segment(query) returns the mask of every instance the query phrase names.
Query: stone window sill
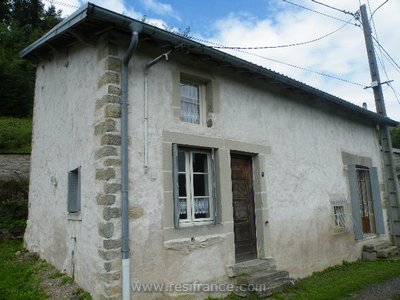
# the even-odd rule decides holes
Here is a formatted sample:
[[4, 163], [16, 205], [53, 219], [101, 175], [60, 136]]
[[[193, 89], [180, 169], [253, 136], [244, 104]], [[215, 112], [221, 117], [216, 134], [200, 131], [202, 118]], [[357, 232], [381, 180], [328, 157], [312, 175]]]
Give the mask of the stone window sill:
[[81, 212], [76, 212], [78, 213], [68, 213], [67, 218], [68, 221], [82, 221], [82, 219]]

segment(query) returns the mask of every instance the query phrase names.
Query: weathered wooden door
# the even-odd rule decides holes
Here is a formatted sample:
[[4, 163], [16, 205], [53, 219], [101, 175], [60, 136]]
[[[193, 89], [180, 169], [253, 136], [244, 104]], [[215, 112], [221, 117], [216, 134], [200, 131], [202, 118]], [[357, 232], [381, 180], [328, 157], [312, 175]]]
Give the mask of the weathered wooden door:
[[231, 156], [231, 170], [233, 202], [235, 253], [236, 262], [240, 262], [253, 259], [257, 257], [256, 239], [255, 220], [253, 182], [252, 161], [251, 157], [241, 156]]
[[359, 168], [357, 171], [358, 183], [359, 187], [360, 207], [363, 233], [371, 233], [372, 231], [371, 227], [370, 212], [370, 203], [372, 203], [371, 187], [369, 171], [366, 169]]

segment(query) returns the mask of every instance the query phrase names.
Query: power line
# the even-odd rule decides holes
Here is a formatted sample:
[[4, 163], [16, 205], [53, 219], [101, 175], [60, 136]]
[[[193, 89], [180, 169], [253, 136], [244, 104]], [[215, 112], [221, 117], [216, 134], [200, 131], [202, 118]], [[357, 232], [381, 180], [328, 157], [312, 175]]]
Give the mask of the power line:
[[281, 64], [298, 69], [312, 73], [326, 77], [344, 82], [355, 85], [363, 87], [365, 87], [365, 85], [355, 82], [345, 79], [328, 74], [321, 72], [309, 69], [289, 63], [270, 58], [260, 55], [244, 51], [237, 49], [232, 49], [235, 51], [261, 58], [270, 61]]
[[[384, 51], [380, 52], [384, 58], [389, 62], [396, 72], [397, 71], [400, 75], [400, 70], [384, 52], [382, 52]], [[379, 48], [378, 44], [374, 41], [374, 45], [380, 50], [378, 51], [382, 51]]]
[[[270, 58], [257, 54], [245, 51], [241, 49], [235, 48], [230, 49], [226, 48], [228, 50], [234, 50], [234, 51], [253, 56], [270, 61], [280, 64], [312, 73], [322, 76], [337, 80], [348, 83], [358, 86], [365, 87], [365, 86], [366, 85], [355, 82], [341, 78], [328, 74], [321, 72], [313, 70], [293, 64]], [[190, 36], [190, 39], [192, 39], [202, 43], [209, 44], [211, 48], [218, 48], [216, 47], [211, 45], [216, 45], [219, 47], [225, 47], [223, 45], [192, 36]]]
[[393, 63], [396, 67], [398, 71], [400, 71], [400, 67], [399, 65], [385, 49], [373, 35], [372, 37], [374, 41], [375, 41], [379, 48], [383, 50], [383, 51], [389, 58], [392, 63], [393, 61]]
[[348, 11], [334, 7], [329, 5], [315, 0], [310, 0], [313, 2], [329, 8], [343, 13], [345, 14], [352, 15], [354, 18], [356, 15], [356, 14], [349, 11]]
[[54, 0], [42, 0], [48, 2], [53, 5], [55, 4], [66, 7], [71, 8], [76, 8], [76, 9], [80, 7], [74, 5], [65, 3], [60, 1]]
[[334, 34], [342, 29], [350, 23], [352, 19], [349, 20], [349, 21], [339, 28], [329, 33], [317, 38], [308, 41], [289, 44], [278, 45], [272, 46], [259, 46], [249, 47], [229, 46], [224, 46], [220, 45], [218, 46], [213, 46], [213, 48], [222, 49], [233, 49], [248, 50], [252, 50], [269, 49], [284, 48], [303, 45], [319, 41]]
[[374, 10], [371, 14], [370, 19], [372, 19], [373, 15], [383, 6], [390, 0], [387, 0], [385, 1]]
[[[382, 56], [383, 56], [382, 50], [378, 47], [379, 53], [377, 56], [378, 59], [384, 72], [386, 76], [386, 79], [389, 80], [389, 77], [387, 73], [385, 64], [381, 57]], [[367, 1], [368, 6], [370, 13], [370, 21], [372, 21], [373, 29], [374, 30], [377, 41], [379, 41], [378, 34], [375, 23], [374, 19], [372, 17], [373, 13], [371, 11], [370, 1], [368, 0]]]
[[389, 81], [388, 85], [391, 89], [398, 103], [400, 104], [400, 101], [399, 94], [394, 88]]
[[[282, 1], [303, 9], [319, 14], [327, 17], [333, 19], [346, 23], [348, 22], [348, 21], [329, 15], [307, 7], [301, 5], [287, 0], [282, 0]], [[353, 23], [349, 23], [355, 26], [359, 26], [360, 25]]]

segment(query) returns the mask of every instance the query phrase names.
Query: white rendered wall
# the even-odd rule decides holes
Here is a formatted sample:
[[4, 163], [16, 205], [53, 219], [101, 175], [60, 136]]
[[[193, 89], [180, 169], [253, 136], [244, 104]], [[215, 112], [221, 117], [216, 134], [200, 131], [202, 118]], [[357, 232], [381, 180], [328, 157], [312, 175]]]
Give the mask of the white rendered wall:
[[[96, 284], [96, 272], [98, 272], [97, 233], [97, 211], [94, 192], [95, 174], [93, 153], [94, 149], [94, 113], [96, 97], [97, 80], [101, 71], [96, 58], [97, 50], [93, 48], [76, 47], [57, 54], [49, 61], [42, 61], [38, 64], [35, 94], [31, 174], [30, 179], [29, 204], [29, 217], [25, 237], [25, 243], [28, 249], [37, 253], [61, 270], [72, 275], [72, 265], [71, 252], [75, 249], [75, 279], [85, 290], [94, 291]], [[81, 215], [74, 218], [67, 214], [67, 172], [81, 166]]]

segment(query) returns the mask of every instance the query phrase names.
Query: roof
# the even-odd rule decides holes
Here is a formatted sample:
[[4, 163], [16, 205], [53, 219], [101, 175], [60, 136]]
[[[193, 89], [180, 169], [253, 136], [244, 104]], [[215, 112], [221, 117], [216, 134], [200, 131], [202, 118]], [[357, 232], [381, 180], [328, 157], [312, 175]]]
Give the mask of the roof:
[[368, 110], [342, 99], [266, 68], [262, 67], [187, 38], [117, 13], [111, 11], [91, 3], [87, 3], [39, 39], [21, 51], [21, 57], [31, 59], [44, 56], [49, 52], [62, 48], [79, 40], [80, 42], [90, 44], [92, 37], [113, 29], [129, 33], [129, 24], [135, 23], [142, 28], [139, 37], [140, 41], [150, 43], [156, 47], [175, 49], [187, 55], [191, 55], [209, 64], [214, 64], [223, 68], [262, 80], [267, 84], [306, 96], [308, 103], [321, 109], [328, 110], [332, 113], [361, 121], [371, 121], [376, 124], [385, 124], [391, 126], [396, 126], [400, 123], [389, 118]]

